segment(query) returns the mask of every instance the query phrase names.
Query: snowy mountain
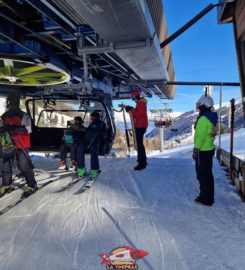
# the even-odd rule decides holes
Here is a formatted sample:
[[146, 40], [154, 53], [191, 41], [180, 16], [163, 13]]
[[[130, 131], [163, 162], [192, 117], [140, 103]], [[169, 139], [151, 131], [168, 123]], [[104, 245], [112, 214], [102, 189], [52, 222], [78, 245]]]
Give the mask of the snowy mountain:
[[[180, 139], [184, 137], [190, 136], [192, 132], [192, 126], [195, 122], [198, 115], [198, 112], [197, 112], [193, 110], [192, 111], [186, 112], [182, 114], [178, 117], [174, 119], [173, 123], [170, 127], [166, 128], [165, 129], [165, 140], [174, 139]], [[243, 127], [244, 127], [244, 120], [243, 109], [241, 101], [241, 99], [237, 99], [239, 100], [236, 100], [235, 109], [236, 107], [235, 114], [235, 118], [234, 123], [235, 129], [239, 129]], [[229, 103], [224, 103], [222, 107], [221, 108], [221, 113], [222, 125], [226, 128], [224, 129], [228, 129], [229, 117]], [[159, 129], [155, 127], [154, 126], [151, 130], [149, 127], [147, 134], [146, 133], [146, 138], [152, 138], [156, 136], [159, 136]], [[215, 108], [215, 110], [219, 115], [219, 106], [217, 105], [213, 107]]]

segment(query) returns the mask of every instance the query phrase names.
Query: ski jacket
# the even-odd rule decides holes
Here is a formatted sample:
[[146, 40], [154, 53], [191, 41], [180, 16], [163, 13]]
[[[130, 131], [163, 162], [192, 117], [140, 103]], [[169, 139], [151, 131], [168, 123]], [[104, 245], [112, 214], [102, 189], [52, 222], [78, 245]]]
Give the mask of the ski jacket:
[[79, 126], [75, 125], [71, 125], [65, 132], [64, 137], [64, 141], [66, 144], [81, 143], [85, 143], [85, 139], [86, 127], [85, 127], [82, 125]]
[[30, 116], [26, 113], [20, 110], [9, 110], [2, 115], [2, 119], [7, 129], [10, 133], [11, 135], [11, 139], [18, 149], [26, 148], [29, 149], [30, 147], [30, 136], [32, 129], [32, 125]]
[[147, 128], [148, 126], [147, 106], [147, 100], [143, 98], [139, 98], [141, 99], [136, 100], [136, 107], [133, 109], [131, 111], [134, 121], [135, 128]]
[[208, 113], [201, 115], [198, 117], [195, 125], [194, 146], [194, 147], [200, 151], [210, 151], [214, 149], [215, 148], [214, 143], [215, 138], [213, 130], [215, 127], [217, 123], [217, 113], [215, 112], [208, 112]]
[[105, 139], [106, 133], [106, 126], [104, 122], [98, 119], [96, 119], [90, 123], [86, 131], [86, 143], [88, 146], [97, 144], [99, 145], [103, 144]]

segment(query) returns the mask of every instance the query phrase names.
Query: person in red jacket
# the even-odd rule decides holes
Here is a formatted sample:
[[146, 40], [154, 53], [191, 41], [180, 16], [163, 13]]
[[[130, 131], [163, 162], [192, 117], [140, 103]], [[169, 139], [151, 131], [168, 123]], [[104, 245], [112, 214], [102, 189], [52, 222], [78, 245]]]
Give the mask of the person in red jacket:
[[125, 108], [127, 112], [131, 111], [134, 121], [135, 131], [136, 135], [137, 149], [137, 157], [138, 165], [133, 169], [136, 170], [141, 170], [146, 168], [147, 164], [147, 160], [145, 148], [143, 143], [144, 135], [148, 126], [147, 105], [147, 101], [144, 97], [140, 97], [140, 90], [138, 89], [134, 89], [132, 90], [131, 91], [131, 97], [136, 103], [136, 107], [134, 108], [130, 106], [125, 106]]
[[[19, 95], [13, 94], [7, 97], [6, 102], [7, 111], [2, 115], [2, 120], [7, 131], [10, 133], [12, 141], [16, 147], [17, 151], [15, 156], [17, 161], [18, 168], [24, 176], [27, 184], [27, 188], [23, 195], [29, 195], [34, 192], [35, 192], [37, 188], [37, 184], [34, 176], [33, 165], [30, 159], [28, 152], [30, 145], [31, 119], [29, 115], [20, 109], [20, 99]], [[3, 158], [2, 163], [2, 185], [0, 188], [0, 196], [12, 190], [12, 169], [14, 162], [14, 157], [9, 158]]]

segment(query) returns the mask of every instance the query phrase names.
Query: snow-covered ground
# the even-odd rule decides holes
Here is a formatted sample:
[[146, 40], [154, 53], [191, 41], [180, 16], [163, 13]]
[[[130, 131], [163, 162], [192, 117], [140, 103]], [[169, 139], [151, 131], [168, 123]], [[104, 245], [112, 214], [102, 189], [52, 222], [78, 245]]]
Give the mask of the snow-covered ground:
[[[234, 133], [234, 145], [233, 154], [242, 160], [245, 160], [245, 139], [244, 141], [245, 135], [245, 130], [243, 127], [242, 129], [236, 130]], [[229, 152], [230, 152], [230, 134], [225, 134], [221, 136], [221, 148]], [[218, 145], [218, 137], [217, 135], [215, 142], [216, 145]]]
[[[135, 158], [114, 159], [104, 158], [100, 159], [102, 172], [99, 178], [91, 190], [78, 195], [74, 194], [81, 184], [78, 184], [63, 192], [56, 192], [70, 180], [69, 174], [62, 175], [53, 183], [40, 190], [36, 193], [8, 212], [0, 216], [0, 246], [1, 270], [99, 270], [106, 269], [106, 265], [102, 265], [100, 254], [108, 254], [112, 250], [119, 247], [126, 246], [147, 251], [149, 255], [137, 261], [138, 269], [151, 270], [242, 270], [245, 263], [245, 208], [239, 197], [235, 192], [235, 188], [229, 185], [224, 171], [215, 159], [214, 165], [215, 185], [216, 192], [214, 207], [209, 207], [196, 204], [192, 201], [198, 193], [198, 183], [195, 176], [194, 164], [191, 158], [191, 146], [148, 157], [148, 169], [141, 171], [134, 172]], [[52, 178], [58, 165], [57, 159], [44, 159], [35, 161], [37, 167], [46, 171], [46, 178]]]

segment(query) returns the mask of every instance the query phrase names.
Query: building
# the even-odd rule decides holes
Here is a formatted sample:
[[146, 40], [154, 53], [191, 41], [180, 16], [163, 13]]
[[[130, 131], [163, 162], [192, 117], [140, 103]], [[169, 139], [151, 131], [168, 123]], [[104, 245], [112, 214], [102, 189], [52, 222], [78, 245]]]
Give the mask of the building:
[[241, 94], [243, 103], [244, 113], [245, 116], [245, 0], [220, 0], [219, 4], [218, 13], [218, 23], [233, 23], [234, 29], [234, 33], [238, 64], [240, 80], [241, 84]]
[[[158, 36], [159, 41], [161, 42], [167, 39], [168, 35], [167, 27], [164, 12], [163, 3], [162, 5], [162, 0], [147, 0], [148, 5], [156, 32]], [[175, 81], [176, 78], [175, 73], [173, 59], [170, 44], [166, 45], [162, 50], [167, 67], [170, 82], [171, 81]], [[173, 98], [175, 94], [176, 89], [176, 85], [169, 85], [168, 88], [167, 92], [170, 93], [170, 98]]]

